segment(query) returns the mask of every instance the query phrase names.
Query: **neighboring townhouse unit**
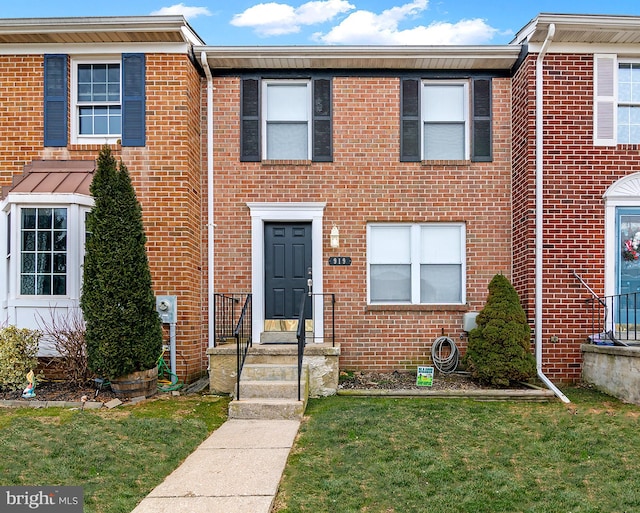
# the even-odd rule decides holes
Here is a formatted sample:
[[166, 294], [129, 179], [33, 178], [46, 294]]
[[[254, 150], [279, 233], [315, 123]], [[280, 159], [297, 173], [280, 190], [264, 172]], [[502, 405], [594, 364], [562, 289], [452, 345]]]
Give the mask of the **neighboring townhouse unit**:
[[[88, 190], [97, 155], [103, 144], [109, 144], [118, 158], [127, 165], [143, 211], [154, 288], [157, 294], [179, 295], [179, 321], [176, 338], [181, 341], [177, 364], [180, 375], [188, 379], [202, 375], [207, 330], [201, 315], [206, 301], [202, 276], [206, 241], [203, 235], [203, 180], [201, 170], [201, 82], [199, 73], [191, 58], [191, 47], [202, 42], [181, 17], [117, 17], [1, 20], [0, 25], [0, 180], [2, 191], [0, 198], [0, 323], [12, 323], [36, 329], [41, 317], [49, 320], [53, 310], [60, 314], [77, 308], [80, 295], [85, 232], [85, 215], [93, 203]], [[45, 346], [40, 353], [51, 352]]]
[[[88, 188], [100, 146], [108, 143], [129, 169], [143, 210], [155, 293], [177, 297], [176, 367], [181, 379], [192, 380], [207, 369], [206, 349], [216, 344], [214, 297], [252, 295], [252, 341], [268, 340], [264, 332], [292, 329], [301, 296], [313, 291], [306, 315], [317, 342], [335, 329], [341, 368], [386, 371], [411, 369], [430, 362], [432, 342], [446, 334], [465, 352], [464, 317], [482, 309], [492, 275], [503, 273], [513, 281], [530, 320], [540, 373], [555, 381], [580, 379], [582, 345], [593, 332], [590, 299], [640, 290], [640, 94], [640, 17], [541, 14], [524, 27], [511, 44], [493, 46], [309, 47], [207, 47], [181, 17], [28, 19], [0, 21], [0, 259], [0, 321], [31, 327], [51, 309], [77, 309], [81, 283], [85, 215], [92, 203]], [[635, 325], [635, 305], [607, 311], [607, 319], [619, 324], [623, 315]], [[328, 295], [335, 294], [335, 318], [327, 314]]]
[[601, 299], [607, 296], [607, 312], [596, 303], [596, 315], [607, 315], [607, 328], [626, 338], [620, 327], [636, 331], [636, 297], [627, 293], [640, 292], [640, 261], [624, 249], [640, 228], [640, 17], [541, 14], [519, 32], [513, 43], [527, 47], [527, 56], [513, 76], [513, 278], [533, 327], [538, 320], [536, 335], [543, 346], [542, 357], [546, 374], [557, 381], [579, 380], [581, 369], [580, 348], [595, 327], [596, 334], [601, 326], [596, 318], [592, 329], [591, 294], [576, 275]]

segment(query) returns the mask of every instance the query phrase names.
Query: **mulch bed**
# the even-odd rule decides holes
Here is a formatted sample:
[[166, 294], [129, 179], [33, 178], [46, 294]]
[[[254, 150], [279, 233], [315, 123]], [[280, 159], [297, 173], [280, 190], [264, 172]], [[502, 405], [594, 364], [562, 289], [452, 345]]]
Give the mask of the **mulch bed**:
[[41, 381], [36, 384], [34, 398], [22, 398], [22, 390], [13, 391], [5, 390], [0, 390], [0, 400], [41, 401], [57, 401], [80, 402], [85, 395], [88, 401], [93, 401], [107, 402], [117, 397], [108, 385], [100, 388], [95, 383], [91, 382], [85, 385], [81, 386], [70, 385], [69, 383], [60, 381]]
[[[473, 381], [467, 373], [457, 372], [447, 374], [436, 371], [431, 387], [417, 386], [415, 373], [394, 371], [389, 373], [365, 372], [355, 372], [351, 373], [341, 372], [340, 377], [339, 389], [344, 390], [415, 390], [420, 389], [439, 390], [487, 390], [495, 387], [483, 386]], [[508, 388], [528, 388], [524, 385], [519, 384]]]

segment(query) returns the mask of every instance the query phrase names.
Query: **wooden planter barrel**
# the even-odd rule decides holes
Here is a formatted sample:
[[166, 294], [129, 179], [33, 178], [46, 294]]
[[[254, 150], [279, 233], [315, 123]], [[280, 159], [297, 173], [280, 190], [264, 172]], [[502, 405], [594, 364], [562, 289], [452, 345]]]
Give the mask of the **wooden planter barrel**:
[[139, 371], [110, 380], [111, 388], [117, 397], [122, 398], [130, 398], [143, 396], [150, 397], [157, 393], [158, 369], [157, 367], [143, 371]]

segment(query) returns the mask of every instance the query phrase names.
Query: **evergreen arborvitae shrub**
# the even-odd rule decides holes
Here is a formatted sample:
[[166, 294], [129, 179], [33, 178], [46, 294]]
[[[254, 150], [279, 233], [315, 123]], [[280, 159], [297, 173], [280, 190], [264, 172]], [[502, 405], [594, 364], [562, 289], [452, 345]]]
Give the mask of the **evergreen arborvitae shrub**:
[[536, 375], [536, 365], [530, 344], [530, 329], [517, 293], [507, 278], [499, 274], [494, 276], [489, 285], [489, 294], [485, 306], [476, 319], [477, 327], [470, 332], [467, 350], [463, 360], [473, 379], [483, 384], [507, 388], [512, 382], [525, 381]]
[[142, 212], [125, 165], [116, 161], [109, 148], [105, 146], [99, 154], [96, 171], [90, 188], [95, 204], [87, 218], [87, 236], [82, 295], [80, 304], [86, 323], [86, 343], [89, 368], [101, 378], [112, 379], [137, 371], [147, 370], [155, 367], [162, 350], [162, 326], [156, 307], [145, 245], [146, 241], [142, 220]]

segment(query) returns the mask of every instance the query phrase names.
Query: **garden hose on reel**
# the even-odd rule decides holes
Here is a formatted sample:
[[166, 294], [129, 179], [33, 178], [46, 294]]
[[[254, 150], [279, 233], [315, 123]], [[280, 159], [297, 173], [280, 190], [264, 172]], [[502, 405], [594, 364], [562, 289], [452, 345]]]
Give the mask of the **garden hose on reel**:
[[442, 373], [447, 374], [454, 372], [458, 366], [459, 358], [459, 351], [452, 339], [446, 336], [439, 336], [433, 343], [431, 349], [431, 356], [435, 367]]

